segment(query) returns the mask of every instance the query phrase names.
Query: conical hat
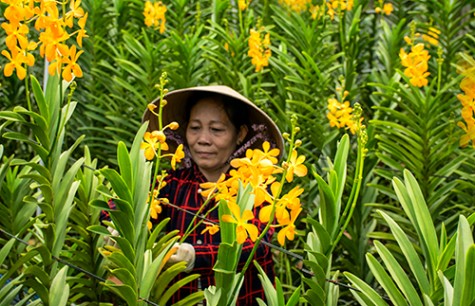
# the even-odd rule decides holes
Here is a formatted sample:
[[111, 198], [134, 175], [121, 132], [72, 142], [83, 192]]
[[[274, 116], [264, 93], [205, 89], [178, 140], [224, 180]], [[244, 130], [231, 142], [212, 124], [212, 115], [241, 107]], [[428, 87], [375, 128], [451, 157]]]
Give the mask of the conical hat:
[[[284, 150], [284, 142], [278, 127], [270, 117], [253, 103], [242, 95], [228, 86], [218, 85], [213, 85], [209, 86], [203, 86], [180, 89], [169, 92], [163, 97], [167, 102], [162, 111], [162, 122], [164, 126], [174, 121], [178, 122], [180, 126], [178, 133], [184, 140], [185, 135], [187, 110], [186, 108], [190, 99], [194, 94], [203, 93], [217, 94], [234, 99], [222, 99], [226, 103], [232, 103], [241, 102], [243, 107], [247, 109], [248, 121], [251, 126], [249, 129], [246, 139], [258, 139], [248, 147], [262, 149], [262, 143], [267, 140], [275, 147], [280, 150], [280, 158]], [[148, 131], [158, 130], [158, 121], [156, 116], [147, 108], [143, 116], [142, 122], [149, 121]], [[172, 150], [176, 149], [177, 144], [167, 142]], [[158, 98], [152, 102], [159, 107], [160, 99]]]

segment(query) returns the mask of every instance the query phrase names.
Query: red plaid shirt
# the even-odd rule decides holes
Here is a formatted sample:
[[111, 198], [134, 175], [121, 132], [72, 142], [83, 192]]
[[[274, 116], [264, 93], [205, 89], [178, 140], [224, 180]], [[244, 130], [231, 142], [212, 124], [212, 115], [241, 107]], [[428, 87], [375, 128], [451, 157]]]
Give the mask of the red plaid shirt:
[[[196, 259], [194, 268], [191, 273], [199, 273], [201, 276], [199, 280], [201, 284], [199, 289], [197, 279], [182, 288], [171, 298], [173, 303], [177, 302], [191, 293], [201, 289], [203, 290], [214, 283], [214, 273], [212, 269], [216, 261], [220, 240], [219, 232], [213, 236], [208, 233], [200, 234], [205, 227], [202, 223], [196, 230], [187, 237], [186, 241], [195, 247]], [[166, 186], [161, 190], [160, 197], [168, 198], [171, 203], [196, 214], [205, 201], [199, 192], [200, 184], [207, 181], [196, 165], [189, 168], [179, 169], [170, 173], [166, 179]], [[258, 305], [256, 301], [257, 296], [265, 301], [264, 292], [259, 278], [257, 269], [251, 264], [245, 274], [244, 282], [238, 297], [237, 305]], [[178, 229], [181, 235], [185, 232], [193, 218], [192, 215], [169, 206], [163, 205], [163, 210], [159, 218], [171, 217], [167, 231]], [[272, 281], [274, 280], [273, 261], [269, 248], [261, 244], [254, 255], [254, 259], [259, 262], [263, 269]], [[244, 244], [240, 261], [240, 268], [244, 265], [253, 247], [252, 241], [248, 238]], [[209, 214], [207, 218], [214, 222], [218, 222], [218, 210], [216, 209]], [[258, 220], [252, 222], [261, 230], [266, 226]], [[178, 278], [186, 277], [186, 273], [181, 273]], [[270, 242], [271, 231], [266, 239]], [[213, 203], [209, 203], [207, 208], [213, 207]], [[206, 208], [200, 213], [205, 214]], [[258, 213], [256, 208], [255, 215]]]

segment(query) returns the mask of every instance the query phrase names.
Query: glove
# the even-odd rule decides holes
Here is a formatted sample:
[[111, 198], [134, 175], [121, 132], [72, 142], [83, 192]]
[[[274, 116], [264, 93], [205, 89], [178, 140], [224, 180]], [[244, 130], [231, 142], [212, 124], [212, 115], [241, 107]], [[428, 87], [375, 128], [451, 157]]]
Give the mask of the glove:
[[165, 265], [167, 268], [172, 265], [178, 262], [185, 261], [186, 263], [186, 268], [184, 271], [188, 273], [194, 268], [195, 258], [195, 250], [193, 246], [191, 244], [187, 243], [175, 243], [174, 247], [178, 247], [177, 251], [171, 256]]
[[109, 245], [115, 247], [117, 243], [110, 237], [115, 237], [119, 236], [119, 232], [114, 228], [110, 226], [108, 226], [107, 229], [111, 235], [109, 236], [105, 236], [104, 239], [105, 245]]

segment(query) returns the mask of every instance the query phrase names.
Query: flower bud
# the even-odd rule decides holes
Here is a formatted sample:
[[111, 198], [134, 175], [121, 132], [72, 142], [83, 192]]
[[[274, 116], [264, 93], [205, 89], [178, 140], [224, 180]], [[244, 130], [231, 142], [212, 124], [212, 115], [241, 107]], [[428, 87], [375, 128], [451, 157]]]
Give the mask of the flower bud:
[[169, 124], [169, 128], [172, 130], [177, 130], [179, 128], [179, 124], [176, 122], [174, 121]]
[[149, 110], [149, 111], [153, 112], [157, 107], [157, 105], [153, 103], [149, 103], [147, 106], [147, 107]]

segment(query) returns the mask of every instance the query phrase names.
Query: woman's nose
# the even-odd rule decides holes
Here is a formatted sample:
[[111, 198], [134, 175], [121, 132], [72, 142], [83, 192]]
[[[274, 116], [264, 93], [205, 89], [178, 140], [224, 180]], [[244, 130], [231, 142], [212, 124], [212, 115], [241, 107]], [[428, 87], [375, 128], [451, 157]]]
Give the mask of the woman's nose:
[[198, 143], [201, 144], [209, 144], [211, 141], [211, 134], [206, 131], [201, 131], [199, 135], [198, 136]]

